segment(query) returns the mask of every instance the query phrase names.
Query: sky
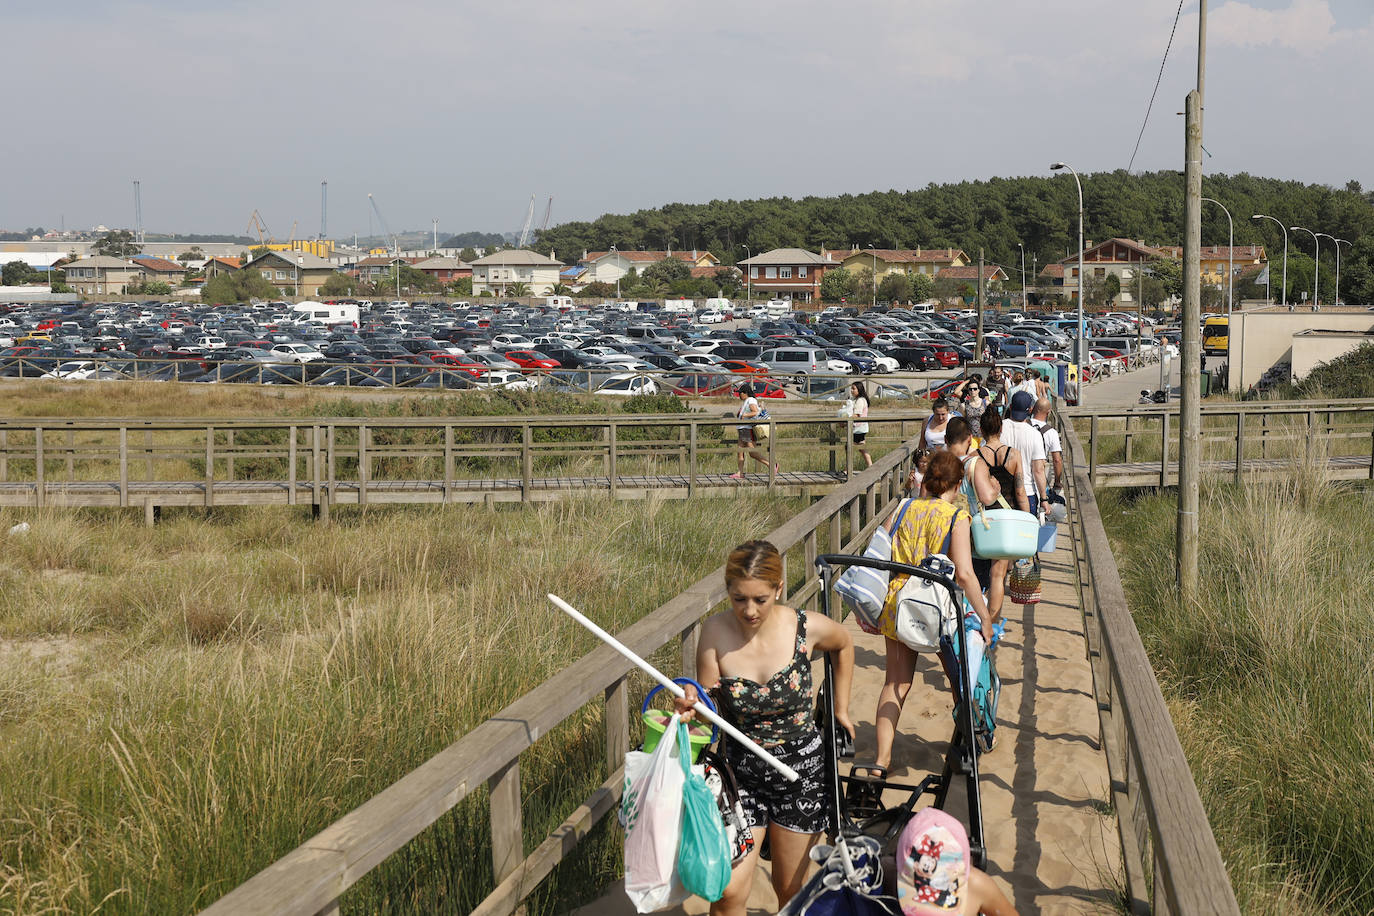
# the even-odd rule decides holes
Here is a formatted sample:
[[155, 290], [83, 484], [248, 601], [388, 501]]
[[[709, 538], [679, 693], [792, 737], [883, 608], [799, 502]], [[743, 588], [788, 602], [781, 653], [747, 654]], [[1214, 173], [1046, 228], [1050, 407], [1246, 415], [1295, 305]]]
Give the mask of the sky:
[[[858, 193], [964, 180], [1045, 174], [1050, 161], [1065, 160], [1082, 174], [1129, 166], [1179, 5], [1177, 0], [853, 0], [845, 4], [807, 0], [720, 2], [465, 0], [296, 0], [140, 0], [7, 0], [5, 61], [11, 123], [0, 135], [0, 228], [132, 226], [134, 178], [140, 180], [146, 232], [245, 234], [254, 208], [277, 238], [315, 236], [320, 229], [320, 181], [329, 180], [328, 233], [339, 238], [381, 230], [367, 203], [371, 192], [390, 229], [455, 231], [518, 231], [534, 194], [536, 228], [552, 196], [552, 224], [678, 202]], [[1367, 94], [1374, 81], [1374, 4], [1366, 0], [1210, 0], [1208, 20], [1204, 169], [1344, 186], [1352, 178], [1374, 188], [1374, 120]], [[1187, 0], [1133, 169], [1182, 169], [1182, 105], [1197, 76], [1198, 2]]]

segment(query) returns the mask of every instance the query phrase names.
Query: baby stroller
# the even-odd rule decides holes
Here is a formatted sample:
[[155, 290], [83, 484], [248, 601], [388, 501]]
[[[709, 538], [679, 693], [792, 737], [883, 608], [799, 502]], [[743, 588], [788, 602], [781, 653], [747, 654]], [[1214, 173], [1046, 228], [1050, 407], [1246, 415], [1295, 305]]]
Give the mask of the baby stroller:
[[[991, 727], [974, 702], [965, 702], [967, 674], [962, 660], [969, 658], [966, 636], [961, 620], [954, 633], [941, 641], [940, 658], [955, 697], [954, 726], [941, 773], [928, 775], [915, 785], [887, 782], [884, 788], [909, 793], [899, 805], [884, 807], [881, 791], [874, 791], [871, 781], [839, 773], [839, 758], [853, 756], [853, 747], [836, 726], [833, 711], [832, 665], [828, 655], [824, 661], [824, 683], [818, 701], [817, 717], [826, 736], [827, 763], [834, 778], [830, 789], [832, 810], [837, 811], [837, 838], [867, 836], [877, 840], [889, 856], [901, 831], [924, 795], [930, 794], [934, 807], [944, 809], [951, 787], [962, 777], [967, 795], [969, 851], [973, 864], [981, 869], [987, 863], [978, 774], [978, 753], [988, 747]], [[837, 568], [860, 565], [926, 579], [950, 591], [956, 608], [964, 607], [962, 592], [952, 579], [921, 567], [858, 556], [830, 554], [818, 557], [816, 562], [821, 582], [820, 611], [831, 617], [832, 584]], [[982, 670], [984, 683], [990, 670], [995, 690], [996, 678], [990, 647]], [[983, 688], [975, 683], [975, 693]]]

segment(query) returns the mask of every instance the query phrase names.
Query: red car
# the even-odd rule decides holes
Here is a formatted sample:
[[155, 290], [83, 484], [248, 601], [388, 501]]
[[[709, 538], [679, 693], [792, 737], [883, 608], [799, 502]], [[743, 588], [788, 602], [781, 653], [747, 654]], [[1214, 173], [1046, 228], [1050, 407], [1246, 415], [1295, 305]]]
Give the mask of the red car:
[[730, 374], [703, 372], [701, 373], [687, 373], [666, 379], [672, 393], [681, 396], [717, 396], [731, 394], [738, 381]]
[[[755, 378], [749, 380], [753, 387], [753, 396], [757, 398], [786, 398], [786, 392], [776, 381], [769, 379], [759, 379]], [[743, 383], [735, 387], [734, 392], [735, 397], [744, 397], [741, 388]]]
[[770, 371], [768, 367], [762, 364], [746, 360], [728, 359], [720, 361], [720, 367], [733, 373], [757, 375], [766, 374]]
[[502, 352], [502, 356], [515, 363], [523, 369], [557, 369], [561, 367], [559, 362], [538, 351], [530, 350], [509, 350]]
[[957, 368], [961, 362], [959, 352], [952, 347], [940, 345], [930, 345], [930, 349], [934, 352], [936, 358], [944, 368]]

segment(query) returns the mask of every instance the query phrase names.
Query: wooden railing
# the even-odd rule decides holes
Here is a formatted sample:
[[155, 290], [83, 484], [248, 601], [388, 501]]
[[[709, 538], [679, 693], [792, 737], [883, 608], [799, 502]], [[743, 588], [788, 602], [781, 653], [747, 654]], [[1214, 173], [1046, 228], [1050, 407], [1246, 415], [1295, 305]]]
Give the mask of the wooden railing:
[[[332, 504], [528, 501], [558, 497], [560, 489], [604, 489], [613, 497], [666, 486], [692, 497], [735, 469], [736, 419], [696, 414], [473, 418], [150, 419], [0, 419], [0, 504], [27, 506], [136, 506], [197, 505], [310, 504], [325, 518]], [[851, 420], [815, 409], [789, 409], [764, 423], [772, 432], [758, 448], [770, 458], [762, 478], [770, 488], [783, 482], [771, 469], [780, 460], [787, 471], [814, 471], [829, 475], [810, 482], [833, 484], [854, 473], [856, 459]], [[869, 449], [877, 453], [907, 440], [928, 415], [920, 409], [878, 411], [870, 418]]]
[[[510, 915], [592, 827], [617, 805], [622, 788], [624, 754], [629, 750], [629, 663], [608, 647], [601, 646], [504, 709], [398, 781], [235, 889], [205, 910], [206, 916], [261, 916], [265, 914], [337, 914], [339, 898], [363, 876], [479, 788], [488, 786], [495, 888], [472, 912], [477, 916]], [[822, 553], [859, 551], [896, 502], [911, 462], [911, 444], [892, 449], [869, 469], [767, 535], [784, 555], [784, 597], [797, 607], [815, 606], [819, 585], [814, 560]], [[521, 753], [589, 703], [603, 704], [605, 724], [605, 781], [526, 856], [522, 822]], [[675, 640], [679, 645], [683, 672], [693, 674], [701, 619], [727, 599], [721, 566], [617, 636], [629, 647], [646, 658]]]
[[1133, 618], [1097, 504], [1082, 442], [1070, 422], [1062, 425], [1068, 476], [1066, 491], [1086, 637], [1120, 837], [1131, 912], [1163, 914], [1240, 914], [1229, 879], [1164, 699]]
[[[1320, 448], [1324, 458], [1340, 458], [1344, 452], [1365, 456], [1374, 455], [1374, 398], [1321, 401], [1260, 401], [1202, 405], [1201, 447], [1204, 471], [1231, 473], [1239, 483], [1250, 462], [1292, 457], [1296, 450], [1308, 454]], [[1167, 486], [1177, 480], [1179, 413], [1178, 405], [1149, 405], [1124, 408], [1066, 408], [1060, 415], [1086, 437], [1085, 465], [1095, 486], [1104, 483], [1100, 471], [1106, 465], [1114, 476], [1128, 480], [1132, 485]], [[1367, 476], [1374, 480], [1374, 465], [1367, 462], [1338, 476]]]

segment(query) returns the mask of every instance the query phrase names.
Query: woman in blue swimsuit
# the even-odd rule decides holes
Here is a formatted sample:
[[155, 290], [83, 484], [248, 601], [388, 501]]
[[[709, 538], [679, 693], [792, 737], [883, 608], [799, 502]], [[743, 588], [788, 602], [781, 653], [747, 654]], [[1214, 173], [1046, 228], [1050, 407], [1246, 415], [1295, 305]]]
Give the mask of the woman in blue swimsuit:
[[[772, 880], [780, 908], [798, 892], [806, 879], [809, 849], [830, 825], [822, 737], [814, 722], [810, 650], [834, 652], [835, 721], [853, 737], [854, 729], [848, 711], [854, 661], [853, 642], [846, 629], [829, 618], [780, 605], [783, 576], [782, 559], [774, 544], [759, 540], [736, 547], [728, 557], [725, 576], [731, 608], [704, 621], [696, 655], [698, 679], [720, 698], [724, 715], [740, 730], [798, 772], [799, 779], [791, 783], [758, 758], [734, 742], [726, 743], [725, 753], [735, 771], [747, 820], [759, 831], [767, 827], [772, 853]], [[761, 846], [760, 842], [735, 867], [724, 896], [710, 906], [711, 916], [744, 915]], [[676, 708], [688, 720], [697, 695], [690, 684]]]

